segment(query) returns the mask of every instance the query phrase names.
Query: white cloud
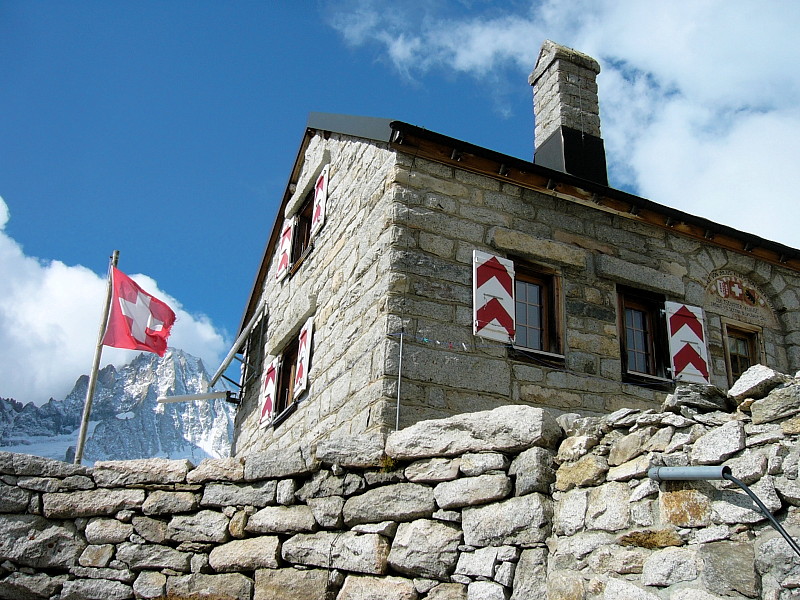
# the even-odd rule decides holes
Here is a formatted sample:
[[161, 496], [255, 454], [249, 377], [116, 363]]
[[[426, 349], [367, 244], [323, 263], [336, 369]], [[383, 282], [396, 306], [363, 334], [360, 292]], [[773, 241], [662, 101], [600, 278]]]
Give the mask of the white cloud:
[[[0, 272], [4, 273], [0, 281], [0, 397], [10, 397], [22, 402], [44, 403], [51, 397], [61, 399], [68, 393], [78, 377], [91, 369], [106, 290], [106, 275], [99, 275], [80, 265], [69, 266], [59, 261], [45, 262], [25, 255], [19, 244], [3, 231], [10, 215], [6, 203], [0, 197]], [[141, 275], [131, 275], [144, 289], [168, 303], [178, 315], [168, 343], [203, 359], [208, 369], [215, 369], [226, 347], [222, 336], [205, 315], [192, 315], [183, 310], [181, 303], [159, 288], [153, 279]], [[102, 364], [123, 365], [139, 353], [104, 347]]]
[[[639, 0], [547, 0], [483, 13], [454, 4], [434, 3], [431, 10], [420, 14], [393, 12], [389, 17], [370, 1], [351, 3], [337, 13], [332, 23], [351, 44], [380, 46], [397, 70], [415, 80], [438, 71], [466, 74], [483, 83], [505, 72], [521, 85], [531, 70], [542, 41], [548, 38], [596, 57], [604, 68], [599, 78], [602, 129], [608, 155], [612, 186], [624, 187], [657, 202], [799, 248], [800, 230], [791, 223], [796, 204], [792, 196], [800, 183], [798, 168], [800, 127], [800, 44], [796, 43], [800, 14], [792, 3], [759, 3], [725, 0], [690, 2], [651, 2]], [[513, 112], [498, 106], [500, 115]], [[359, 17], [349, 20], [346, 11]]]

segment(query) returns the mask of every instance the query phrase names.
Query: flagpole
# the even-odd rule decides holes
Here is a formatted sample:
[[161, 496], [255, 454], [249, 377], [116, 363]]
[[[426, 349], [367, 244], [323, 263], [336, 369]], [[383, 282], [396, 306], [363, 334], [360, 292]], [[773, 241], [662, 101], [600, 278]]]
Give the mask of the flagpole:
[[109, 314], [112, 295], [112, 267], [117, 267], [119, 255], [119, 250], [114, 250], [110, 260], [107, 279], [107, 294], [99, 330], [97, 345], [95, 351], [93, 366], [91, 371], [84, 405], [76, 450], [73, 464], [80, 465], [82, 460], [85, 442], [96, 383], [101, 359], [104, 337]]

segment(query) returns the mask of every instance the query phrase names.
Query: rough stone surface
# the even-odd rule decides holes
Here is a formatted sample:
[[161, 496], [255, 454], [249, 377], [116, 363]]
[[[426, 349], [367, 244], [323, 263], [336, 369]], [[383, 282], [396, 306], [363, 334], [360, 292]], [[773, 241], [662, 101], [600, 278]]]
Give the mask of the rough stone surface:
[[385, 537], [375, 534], [318, 532], [314, 534], [297, 534], [282, 544], [282, 558], [289, 563], [309, 565], [372, 574], [385, 574], [390, 546]]
[[124, 543], [117, 546], [116, 559], [125, 564], [133, 570], [154, 569], [168, 569], [185, 572], [190, 569], [191, 554], [179, 551], [167, 546], [148, 544]]
[[507, 600], [507, 595], [505, 589], [501, 584], [489, 581], [478, 581], [468, 584], [468, 600]]
[[546, 597], [547, 591], [547, 551], [543, 548], [524, 549], [520, 556], [514, 578], [513, 591], [510, 600], [520, 600], [541, 599]]
[[641, 579], [641, 583], [650, 586], [666, 587], [684, 581], [691, 581], [697, 578], [699, 571], [698, 559], [695, 550], [683, 548], [668, 548], [654, 553], [644, 562]]
[[681, 384], [676, 387], [675, 393], [669, 395], [662, 406], [662, 411], [670, 411], [679, 412], [682, 407], [689, 407], [704, 412], [720, 410], [727, 411], [730, 407], [729, 401], [725, 393], [718, 388], [711, 386], [699, 384]]
[[407, 523], [401, 523], [394, 538], [388, 558], [389, 565], [398, 572], [446, 581], [455, 568], [458, 557], [457, 549], [462, 539], [462, 533], [459, 526], [421, 519]]
[[160, 572], [148, 571], [141, 571], [133, 584], [133, 590], [137, 598], [151, 599], [156, 598], [163, 597], [166, 589], [166, 576]]
[[582, 487], [596, 485], [604, 480], [609, 468], [607, 460], [604, 456], [599, 456], [594, 454], [590, 454], [583, 457], [574, 463], [569, 463], [562, 465], [556, 472], [555, 488], [560, 491], [567, 491], [575, 487]]
[[168, 525], [167, 534], [169, 540], [181, 542], [224, 542], [229, 539], [228, 526], [229, 519], [224, 514], [209, 510], [203, 510], [193, 514], [173, 516]]
[[509, 464], [509, 460], [507, 456], [498, 452], [468, 453], [463, 454], [460, 458], [460, 472], [466, 476], [478, 476], [491, 471], [506, 470]]
[[528, 545], [543, 542], [550, 533], [553, 511], [551, 500], [540, 494], [534, 493], [524, 496], [517, 497], [484, 507], [468, 507], [463, 510], [463, 519], [464, 543], [478, 547], [511, 544]]
[[187, 482], [191, 484], [202, 483], [213, 481], [221, 481], [236, 482], [244, 480], [244, 464], [241, 458], [235, 457], [226, 457], [228, 458], [210, 459], [205, 459], [196, 467], [189, 472], [186, 477]]
[[424, 517], [430, 517], [435, 509], [433, 490], [427, 486], [411, 483], [400, 483], [366, 491], [360, 495], [348, 498], [344, 505], [343, 514], [345, 524], [350, 525], [389, 520], [406, 521]]
[[714, 542], [701, 545], [698, 550], [699, 556], [703, 563], [702, 579], [709, 591], [716, 594], [727, 596], [738, 593], [751, 598], [757, 597], [759, 592], [757, 574], [755, 568], [755, 556], [753, 546], [744, 543]]
[[418, 595], [412, 583], [407, 580], [395, 577], [370, 577], [349, 575], [337, 596], [337, 600], [417, 600]]
[[313, 531], [316, 522], [311, 508], [303, 505], [295, 506], [268, 506], [258, 511], [249, 518], [245, 531], [253, 533], [291, 533]]
[[100, 518], [96, 518], [89, 521], [85, 529], [84, 534], [87, 540], [91, 544], [116, 544], [127, 540], [133, 532], [134, 528], [132, 524], [122, 522], [116, 519]]
[[291, 448], [283, 450], [276, 449], [265, 452], [250, 455], [246, 457], [244, 469], [244, 477], [246, 481], [252, 481], [264, 479], [274, 479], [286, 477], [292, 477], [309, 473], [315, 469], [316, 461], [309, 453], [300, 448]]
[[776, 387], [789, 381], [789, 377], [766, 366], [758, 364], [752, 366], [745, 371], [734, 384], [728, 392], [728, 396], [732, 398], [738, 405], [746, 398], [758, 399], [763, 397]]
[[0, 552], [0, 558], [25, 566], [44, 569], [75, 565], [86, 544], [72, 523], [61, 525], [34, 515], [0, 515]]
[[769, 393], [766, 397], [752, 403], [750, 408], [753, 422], [755, 424], [768, 423], [786, 417], [794, 415], [800, 412], [800, 386], [795, 385], [787, 387], [775, 389]]
[[424, 459], [414, 462], [407, 467], [404, 472], [406, 478], [412, 482], [434, 482], [451, 481], [458, 477], [461, 459], [433, 458], [430, 459]]
[[515, 477], [515, 495], [524, 495], [532, 492], [549, 493], [551, 484], [555, 481], [555, 470], [553, 464], [553, 454], [545, 448], [535, 447], [520, 453], [511, 464], [508, 474]]
[[251, 597], [253, 592], [253, 580], [243, 575], [236, 573], [212, 575], [213, 574], [195, 574], [167, 578], [167, 598], [212, 598], [216, 600], [238, 600]]
[[261, 536], [240, 540], [235, 540], [216, 547], [212, 550], [209, 556], [209, 564], [216, 572], [247, 571], [263, 568], [278, 568], [280, 555], [278, 538], [274, 536]]
[[254, 600], [328, 600], [329, 580], [328, 571], [320, 569], [299, 570], [292, 568], [284, 568], [282, 569], [260, 569], [255, 572]]
[[127, 600], [133, 597], [133, 590], [131, 586], [121, 582], [102, 579], [77, 579], [65, 582], [60, 595], [61, 600]]
[[140, 507], [143, 503], [145, 498], [145, 490], [137, 489], [99, 489], [66, 493], [48, 493], [43, 495], [44, 515], [49, 518], [70, 518], [112, 515], [121, 510]]
[[316, 453], [316, 458], [326, 464], [334, 464], [344, 467], [378, 467], [382, 465], [385, 458], [383, 437], [376, 435], [361, 435], [357, 436], [346, 436], [322, 440], [317, 444]]
[[630, 523], [630, 509], [628, 503], [628, 498], [630, 494], [630, 487], [625, 483], [612, 482], [592, 489], [589, 493], [586, 514], [586, 528], [591, 529], [609, 531], [617, 531], [628, 527]]
[[468, 413], [445, 419], [420, 422], [412, 426], [388, 435], [386, 453], [396, 459], [409, 459], [436, 456], [452, 456], [466, 452], [487, 451], [520, 451], [535, 446], [551, 447], [561, 436], [562, 432], [555, 420], [546, 410], [522, 405], [509, 405], [490, 411]]
[[743, 422], [737, 421], [731, 421], [720, 427], [712, 430], [699, 438], [694, 444], [691, 454], [691, 464], [707, 465], [712, 464], [718, 464], [746, 447], [746, 439]]
[[92, 472], [95, 482], [102, 487], [116, 487], [160, 483], [181, 483], [186, 481], [187, 474], [194, 466], [187, 460], [171, 460], [158, 458], [121, 461], [97, 461], [94, 465]]
[[202, 496], [201, 505], [213, 507], [236, 506], [248, 506], [263, 507], [275, 502], [276, 496], [277, 483], [272, 480], [245, 485], [241, 484], [228, 483], [218, 484], [214, 483], [206, 485]]
[[198, 505], [198, 499], [195, 493], [189, 492], [174, 492], [157, 490], [150, 493], [142, 506], [142, 512], [146, 515], [155, 515], [180, 513], [193, 511]]
[[475, 477], [468, 477], [440, 483], [434, 489], [434, 497], [438, 506], [443, 509], [449, 509], [481, 504], [505, 498], [511, 491], [512, 487], [511, 480], [504, 474], [486, 474]]

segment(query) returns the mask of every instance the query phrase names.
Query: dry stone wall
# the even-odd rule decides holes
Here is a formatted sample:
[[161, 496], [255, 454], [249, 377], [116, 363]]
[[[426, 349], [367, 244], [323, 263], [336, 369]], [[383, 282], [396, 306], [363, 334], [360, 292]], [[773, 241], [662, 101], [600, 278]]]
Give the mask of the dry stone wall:
[[0, 599], [109, 600], [135, 598], [281, 600], [518, 600], [536, 598], [555, 600], [705, 600], [727, 598], [795, 598], [800, 584], [800, 560], [743, 493], [726, 481], [659, 484], [646, 476], [649, 466], [726, 465], [753, 489], [792, 534], [800, 535], [800, 447], [800, 380], [755, 366], [726, 395], [714, 388], [682, 387], [657, 410], [622, 409], [604, 417], [558, 416], [536, 407], [516, 405], [421, 423], [382, 438], [328, 439], [311, 449], [295, 448], [194, 464], [161, 459], [98, 463], [91, 469], [26, 455], [0, 453]]

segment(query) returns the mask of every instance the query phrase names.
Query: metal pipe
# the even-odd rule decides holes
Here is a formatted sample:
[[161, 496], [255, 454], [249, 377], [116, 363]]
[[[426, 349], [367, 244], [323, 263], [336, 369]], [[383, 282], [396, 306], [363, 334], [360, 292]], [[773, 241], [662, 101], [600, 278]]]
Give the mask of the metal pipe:
[[720, 480], [725, 478], [725, 473], [730, 474], [730, 467], [724, 466], [691, 466], [665, 467], [651, 467], [648, 471], [648, 477], [657, 481], [692, 480]]

